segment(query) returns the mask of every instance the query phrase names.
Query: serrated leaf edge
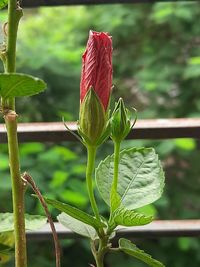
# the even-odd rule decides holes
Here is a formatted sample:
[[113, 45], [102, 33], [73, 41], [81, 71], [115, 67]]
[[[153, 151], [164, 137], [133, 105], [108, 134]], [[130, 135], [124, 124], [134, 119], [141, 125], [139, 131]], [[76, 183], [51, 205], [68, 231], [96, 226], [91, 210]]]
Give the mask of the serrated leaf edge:
[[[138, 148], [136, 147], [132, 147], [134, 148], [125, 149], [121, 150], [120, 153], [120, 160], [123, 155], [123, 154], [128, 153], [132, 151], [137, 152], [143, 150], [147, 150], [154, 152], [154, 153], [156, 157], [157, 162], [158, 160], [159, 168], [160, 172], [163, 178], [165, 177], [165, 172], [163, 170], [161, 162], [159, 159], [159, 155], [158, 155], [153, 147], [147, 147], [149, 148], [143, 147]], [[97, 188], [101, 196], [102, 196], [101, 192], [99, 188], [97, 180], [97, 176], [96, 174], [98, 171], [101, 165], [102, 164], [104, 163], [110, 158], [114, 160], [114, 154], [108, 156], [103, 160], [101, 160], [99, 164], [95, 170], [95, 177]], [[150, 203], [152, 203], [158, 200], [161, 196], [164, 190], [165, 183], [165, 179], [162, 179], [162, 189], [160, 191], [160, 197], [159, 197], [152, 202]], [[109, 206], [110, 206], [110, 200], [109, 203], [105, 201], [103, 197], [102, 197], [105, 203]], [[149, 202], [147, 205], [150, 204]]]
[[[114, 212], [113, 217], [114, 222], [118, 225], [127, 226], [136, 226], [145, 225], [151, 223], [153, 219], [153, 216], [146, 216], [145, 214], [139, 213], [133, 210], [129, 210], [124, 207], [120, 207]], [[138, 223], [127, 223], [123, 220], [126, 220], [127, 217], [130, 220], [138, 220]], [[117, 217], [121, 217], [122, 221], [122, 224], [120, 221], [120, 224], [118, 219], [117, 221]], [[142, 223], [141, 220], [144, 220]], [[122, 214], [123, 213], [125, 214]]]
[[[149, 254], [144, 251], [145, 250], [140, 249], [133, 243], [129, 240], [124, 238], [120, 238], [119, 241], [119, 249], [125, 253], [133, 257], [138, 259], [139, 260], [144, 262], [150, 266], [154, 266], [155, 267], [155, 263], [157, 266], [158, 267], [165, 267], [165, 265], [159, 261], [155, 259]], [[148, 263], [145, 261], [144, 261], [136, 256], [132, 255], [131, 255], [126, 251], [139, 253], [142, 255], [146, 257], [146, 259], [152, 261]], [[135, 249], [128, 248], [124, 247], [121, 247], [121, 241], [125, 241], [133, 246], [134, 246]], [[153, 263], [154, 265], [151, 264]]]

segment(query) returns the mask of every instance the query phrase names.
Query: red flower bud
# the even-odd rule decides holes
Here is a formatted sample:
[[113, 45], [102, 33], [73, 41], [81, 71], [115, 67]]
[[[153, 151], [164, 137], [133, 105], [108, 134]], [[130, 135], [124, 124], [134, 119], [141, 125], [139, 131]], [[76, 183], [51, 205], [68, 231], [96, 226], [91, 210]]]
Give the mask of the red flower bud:
[[112, 85], [112, 38], [107, 33], [90, 31], [89, 37], [86, 49], [82, 57], [82, 70], [80, 88], [80, 98], [81, 104], [86, 94], [91, 88], [95, 91], [99, 98], [99, 99], [103, 106], [105, 111], [107, 110], [109, 102], [111, 89]]

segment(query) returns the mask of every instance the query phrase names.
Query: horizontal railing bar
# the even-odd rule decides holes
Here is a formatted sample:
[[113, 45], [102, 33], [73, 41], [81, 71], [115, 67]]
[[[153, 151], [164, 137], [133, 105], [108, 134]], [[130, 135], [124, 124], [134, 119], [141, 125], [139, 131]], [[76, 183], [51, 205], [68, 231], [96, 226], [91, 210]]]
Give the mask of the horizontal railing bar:
[[[129, 134], [127, 139], [159, 139], [182, 138], [200, 138], [200, 119], [196, 118], [184, 118], [180, 119], [166, 119], [144, 120], [137, 120], [136, 124]], [[76, 139], [65, 127], [62, 122], [47, 122], [43, 123], [19, 123], [18, 130], [19, 142], [52, 142], [71, 141], [75, 141]], [[5, 125], [0, 123], [0, 143], [5, 143], [7, 139], [6, 134]], [[77, 132], [77, 124], [74, 122], [68, 122], [67, 124], [72, 131]]]
[[49, 6], [70, 5], [88, 5], [107, 4], [117, 4], [122, 3], [120, 4], [125, 4], [130, 3], [128, 4], [141, 3], [152, 3], [159, 2], [159, 0], [118, 0], [33, 0], [23, 0], [22, 5], [24, 7], [30, 7]]
[[[158, 220], [144, 226], [130, 227], [118, 227], [115, 238], [125, 237], [132, 238], [149, 238], [172, 237], [200, 237], [200, 220]], [[27, 231], [27, 238], [30, 239], [43, 240], [51, 238], [52, 234], [48, 223], [44, 227], [39, 230], [35, 231]], [[64, 227], [59, 223], [55, 223], [55, 225], [59, 238], [64, 239], [69, 239], [80, 238], [81, 236]]]

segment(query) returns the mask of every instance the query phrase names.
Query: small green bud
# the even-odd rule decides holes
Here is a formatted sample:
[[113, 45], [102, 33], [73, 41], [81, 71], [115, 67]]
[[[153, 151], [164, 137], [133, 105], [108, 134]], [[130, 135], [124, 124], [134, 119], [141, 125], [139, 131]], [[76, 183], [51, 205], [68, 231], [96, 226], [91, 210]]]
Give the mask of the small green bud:
[[102, 136], [105, 130], [106, 122], [106, 115], [104, 109], [104, 108], [97, 95], [95, 91], [94, 91], [93, 88], [89, 89], [80, 107], [79, 124], [79, 132], [83, 139], [86, 144], [91, 145], [99, 145], [99, 140]]
[[131, 123], [131, 117], [130, 112], [125, 106], [122, 98], [120, 98], [116, 104], [112, 115], [111, 118], [111, 137], [113, 140], [114, 141], [120, 142], [127, 136], [131, 129], [133, 125]]

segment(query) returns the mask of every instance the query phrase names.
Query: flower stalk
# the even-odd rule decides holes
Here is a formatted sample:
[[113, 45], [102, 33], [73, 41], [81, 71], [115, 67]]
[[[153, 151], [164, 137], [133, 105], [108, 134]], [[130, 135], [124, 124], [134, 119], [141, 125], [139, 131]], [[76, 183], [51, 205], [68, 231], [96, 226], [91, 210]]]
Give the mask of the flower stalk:
[[100, 221], [100, 217], [98, 209], [95, 198], [94, 194], [93, 185], [93, 180], [92, 180], [95, 164], [96, 150], [98, 149], [94, 146], [88, 146], [87, 149], [87, 154], [88, 156], [87, 161], [86, 178], [87, 188], [90, 201], [92, 209], [96, 218]]
[[113, 188], [115, 192], [117, 192], [118, 178], [119, 167], [120, 153], [120, 142], [116, 142], [118, 141], [114, 142], [114, 169], [113, 184]]
[[[97, 220], [101, 222], [101, 219], [94, 195], [93, 180], [93, 175], [95, 164], [96, 153], [97, 147], [103, 143], [110, 135], [110, 126], [108, 120], [108, 114], [112, 84], [112, 40], [111, 36], [103, 32], [99, 33], [94, 31], [90, 31], [86, 49], [82, 57], [82, 70], [80, 88], [80, 103], [79, 128], [79, 133], [87, 150], [88, 160], [87, 158], [86, 180], [89, 198], [93, 212]], [[105, 230], [102, 227], [97, 230], [98, 237], [98, 244], [91, 242], [91, 247], [96, 263], [96, 267], [104, 267], [104, 257], [108, 249], [108, 237]]]

